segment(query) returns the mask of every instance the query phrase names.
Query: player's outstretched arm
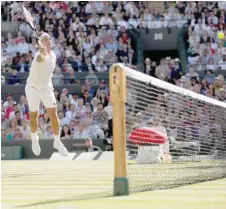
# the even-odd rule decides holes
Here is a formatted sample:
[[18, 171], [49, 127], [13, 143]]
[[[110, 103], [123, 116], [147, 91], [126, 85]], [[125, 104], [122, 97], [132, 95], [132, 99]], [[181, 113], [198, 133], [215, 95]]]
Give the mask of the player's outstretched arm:
[[40, 47], [40, 54], [37, 56], [36, 61], [39, 62], [43, 62], [45, 60], [47, 52], [46, 53], [46, 48], [44, 47]]

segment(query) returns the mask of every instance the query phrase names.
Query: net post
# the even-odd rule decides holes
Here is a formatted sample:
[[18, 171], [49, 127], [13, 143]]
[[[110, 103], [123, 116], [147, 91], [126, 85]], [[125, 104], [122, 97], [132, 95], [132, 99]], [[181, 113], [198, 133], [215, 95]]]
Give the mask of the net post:
[[114, 164], [115, 162], [114, 169], [115, 167], [114, 176], [114, 196], [118, 196], [129, 195], [129, 185], [127, 175], [127, 171], [126, 148], [126, 121], [125, 114], [126, 92], [126, 78], [125, 71], [119, 65], [115, 64], [111, 66], [109, 75], [110, 87], [110, 94], [113, 110], [113, 135], [114, 157]]

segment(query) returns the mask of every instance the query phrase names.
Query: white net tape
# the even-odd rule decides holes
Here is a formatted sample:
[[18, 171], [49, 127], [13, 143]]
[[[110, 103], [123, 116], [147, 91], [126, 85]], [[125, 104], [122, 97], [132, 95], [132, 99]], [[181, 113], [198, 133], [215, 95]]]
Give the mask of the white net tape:
[[[127, 83], [126, 123], [127, 143], [127, 149], [130, 153], [130, 159], [128, 159], [128, 173], [130, 185], [130, 191], [141, 191], [173, 187], [198, 182], [226, 177], [226, 104], [189, 91], [148, 76], [125, 67], [119, 64], [119, 66], [125, 70]], [[165, 165], [164, 158], [169, 164]]]

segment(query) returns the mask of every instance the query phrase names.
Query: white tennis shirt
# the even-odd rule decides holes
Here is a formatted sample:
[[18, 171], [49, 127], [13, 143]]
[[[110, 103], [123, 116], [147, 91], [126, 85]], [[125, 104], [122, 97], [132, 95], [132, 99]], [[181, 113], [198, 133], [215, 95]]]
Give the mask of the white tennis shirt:
[[55, 53], [51, 50], [49, 54], [48, 53], [45, 61], [39, 62], [36, 61], [37, 56], [40, 55], [40, 51], [36, 52], [36, 53], [32, 62], [30, 69], [29, 75], [27, 81], [27, 87], [32, 87], [40, 90], [45, 89], [51, 88], [53, 89], [52, 79], [54, 68], [55, 70], [56, 62], [56, 57]]

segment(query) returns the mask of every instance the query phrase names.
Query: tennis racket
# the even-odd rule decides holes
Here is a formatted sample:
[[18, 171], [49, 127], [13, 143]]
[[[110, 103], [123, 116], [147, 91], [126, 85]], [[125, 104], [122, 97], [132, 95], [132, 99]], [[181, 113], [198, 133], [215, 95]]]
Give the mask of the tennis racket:
[[36, 25], [35, 27], [34, 19], [29, 11], [23, 6], [22, 6], [24, 18], [31, 28], [35, 33], [36, 37], [37, 36]]
[[[36, 25], [35, 24], [34, 19], [31, 14], [26, 8], [27, 7], [22, 6], [24, 18], [27, 23], [28, 23], [31, 28], [35, 33], [36, 38], [39, 38], [37, 35]], [[40, 39], [38, 42], [41, 47], [44, 47], [41, 42]]]

